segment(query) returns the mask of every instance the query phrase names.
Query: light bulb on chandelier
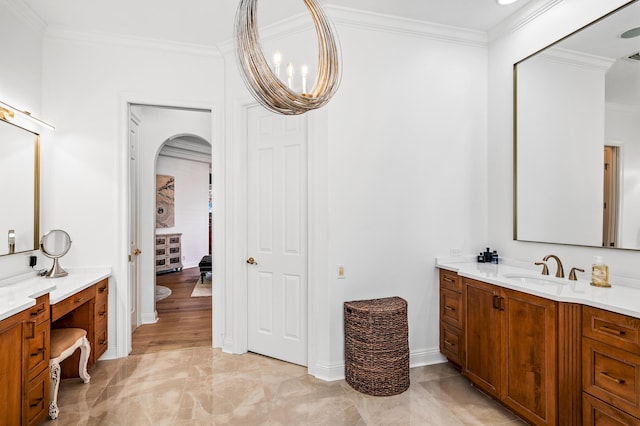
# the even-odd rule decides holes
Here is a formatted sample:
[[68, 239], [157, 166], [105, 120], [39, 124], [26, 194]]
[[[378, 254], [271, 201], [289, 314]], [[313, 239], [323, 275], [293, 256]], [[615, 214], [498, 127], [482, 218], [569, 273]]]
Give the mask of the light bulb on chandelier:
[[280, 78], [280, 67], [283, 58], [279, 51], [274, 52], [272, 68], [267, 61], [261, 49], [258, 37], [256, 13], [257, 0], [241, 0], [236, 15], [235, 36], [237, 62], [244, 81], [251, 94], [266, 108], [277, 113], [287, 115], [297, 115], [320, 107], [326, 104], [336, 92], [340, 82], [339, 50], [337, 40], [332, 31], [330, 23], [316, 0], [304, 0], [313, 20], [318, 40], [318, 57], [316, 77], [311, 89], [308, 89], [307, 81], [309, 69], [305, 64], [300, 67], [301, 83], [301, 93], [295, 92], [295, 65], [290, 61], [287, 66], [287, 79], [284, 83]]

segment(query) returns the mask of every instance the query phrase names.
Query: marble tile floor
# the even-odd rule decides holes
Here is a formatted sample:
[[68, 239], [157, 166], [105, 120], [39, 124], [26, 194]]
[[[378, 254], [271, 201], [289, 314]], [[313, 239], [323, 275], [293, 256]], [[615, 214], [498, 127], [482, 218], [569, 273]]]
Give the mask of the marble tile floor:
[[445, 425], [524, 425], [522, 421], [473, 387], [451, 366], [442, 364], [411, 369], [411, 387], [402, 394], [389, 397], [373, 397], [355, 391], [345, 381], [325, 382], [308, 375], [305, 368], [254, 354], [236, 355], [223, 354], [219, 349], [195, 348], [135, 355], [124, 359], [100, 361], [91, 369], [91, 382], [85, 385], [78, 379], [62, 380], [59, 393], [60, 414], [56, 421], [48, 420], [41, 425], [329, 425]]

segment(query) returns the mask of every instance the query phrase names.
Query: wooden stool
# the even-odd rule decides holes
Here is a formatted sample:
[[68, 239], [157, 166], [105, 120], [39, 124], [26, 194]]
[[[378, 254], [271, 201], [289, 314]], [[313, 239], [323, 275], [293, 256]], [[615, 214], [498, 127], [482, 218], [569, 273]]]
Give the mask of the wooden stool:
[[87, 371], [87, 364], [90, 352], [90, 345], [86, 336], [87, 332], [83, 329], [77, 328], [63, 328], [51, 330], [51, 345], [49, 366], [50, 370], [50, 394], [49, 415], [51, 419], [57, 419], [59, 412], [57, 399], [60, 381], [61, 371], [60, 363], [74, 353], [79, 347], [81, 351], [79, 365], [79, 376], [85, 383], [89, 383], [90, 377]]

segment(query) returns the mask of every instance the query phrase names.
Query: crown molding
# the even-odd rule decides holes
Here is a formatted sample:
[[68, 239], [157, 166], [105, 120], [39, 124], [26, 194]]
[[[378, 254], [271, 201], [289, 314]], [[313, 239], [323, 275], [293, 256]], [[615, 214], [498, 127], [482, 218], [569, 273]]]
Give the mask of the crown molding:
[[527, 5], [520, 9], [508, 18], [504, 20], [489, 31], [489, 40], [494, 40], [516, 31], [525, 26], [564, 1], [562, 0], [538, 0]]
[[[325, 10], [329, 19], [334, 26], [339, 25], [364, 30], [383, 32], [409, 36], [426, 38], [481, 47], [486, 47], [488, 43], [487, 34], [481, 31], [472, 30], [411, 19], [375, 13], [332, 5], [326, 5]], [[312, 22], [299, 18], [307, 16], [301, 13], [260, 28], [260, 37], [266, 39], [278, 37], [284, 34], [288, 37], [304, 31], [313, 30]], [[229, 40], [217, 45], [219, 51], [224, 55], [230, 53], [234, 48], [234, 40]]]
[[26, 24], [28, 25], [39, 34], [42, 35], [45, 33], [46, 25], [45, 21], [28, 6], [24, 1], [16, 0], [0, 0], [0, 4], [5, 5], [12, 13]]
[[599, 70], [605, 73], [616, 61], [616, 59], [598, 56], [575, 51], [567, 49], [556, 48], [547, 49], [536, 56], [538, 56], [554, 62], [568, 64], [577, 67]]
[[411, 36], [482, 47], [487, 46], [488, 38], [485, 32], [406, 18], [376, 13], [327, 4], [325, 8], [330, 19], [333, 23], [354, 28]]
[[156, 50], [200, 56], [222, 57], [220, 51], [215, 47], [162, 40], [129, 36], [123, 36], [111, 33], [89, 32], [76, 30], [65, 27], [47, 27], [44, 39], [73, 41], [82, 43], [93, 44], [99, 44], [132, 48]]

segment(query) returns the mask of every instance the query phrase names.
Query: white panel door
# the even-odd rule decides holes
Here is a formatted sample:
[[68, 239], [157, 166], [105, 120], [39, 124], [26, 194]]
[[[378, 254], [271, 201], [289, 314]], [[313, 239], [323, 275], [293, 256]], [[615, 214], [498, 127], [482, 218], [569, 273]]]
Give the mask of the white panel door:
[[254, 352], [301, 365], [307, 365], [307, 141], [306, 118], [299, 116], [283, 116], [272, 113], [261, 107], [251, 107], [248, 112], [248, 350]]
[[138, 297], [139, 291], [139, 278], [138, 257], [141, 252], [138, 248], [139, 232], [138, 189], [138, 168], [137, 164], [138, 146], [138, 121], [130, 116], [129, 127], [129, 204], [129, 262], [128, 266], [129, 284], [129, 295], [131, 326], [132, 333], [138, 327], [139, 323]]

